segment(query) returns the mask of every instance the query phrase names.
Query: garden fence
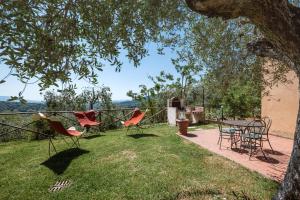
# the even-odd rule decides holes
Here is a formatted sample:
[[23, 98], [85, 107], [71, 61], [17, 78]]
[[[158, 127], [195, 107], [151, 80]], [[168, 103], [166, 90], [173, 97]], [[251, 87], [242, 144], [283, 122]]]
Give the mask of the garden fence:
[[[43, 139], [43, 135], [47, 134], [49, 131], [53, 131], [49, 127], [47, 123], [41, 120], [35, 120], [33, 116], [37, 114], [37, 110], [32, 112], [14, 112], [0, 113], [0, 142], [4, 142], [14, 140], [26, 139], [30, 140]], [[112, 129], [122, 128], [122, 124], [121, 121], [125, 121], [130, 117], [133, 112], [133, 108], [122, 108], [118, 109], [114, 109], [106, 110], [107, 109], [98, 110], [97, 121], [102, 122], [101, 126], [96, 128], [91, 128], [89, 132], [92, 134], [100, 131], [104, 131]], [[65, 127], [69, 127], [73, 126], [82, 132], [83, 128], [79, 124], [74, 115], [74, 111], [38, 111], [54, 118], [55, 118], [63, 123]], [[166, 108], [149, 108], [144, 119], [141, 123], [143, 125], [148, 125], [167, 122], [167, 115]]]

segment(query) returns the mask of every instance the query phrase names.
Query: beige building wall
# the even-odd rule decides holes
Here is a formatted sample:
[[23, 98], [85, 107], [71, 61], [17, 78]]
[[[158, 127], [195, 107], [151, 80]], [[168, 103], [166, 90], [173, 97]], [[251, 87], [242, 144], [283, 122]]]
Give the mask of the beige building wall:
[[295, 130], [297, 115], [299, 104], [298, 79], [295, 73], [291, 71], [287, 74], [287, 78], [293, 83], [281, 83], [277, 86], [272, 87], [269, 91], [269, 96], [262, 96], [262, 117], [269, 116], [272, 120], [272, 125], [270, 129], [270, 133], [272, 134], [290, 138], [293, 138]]

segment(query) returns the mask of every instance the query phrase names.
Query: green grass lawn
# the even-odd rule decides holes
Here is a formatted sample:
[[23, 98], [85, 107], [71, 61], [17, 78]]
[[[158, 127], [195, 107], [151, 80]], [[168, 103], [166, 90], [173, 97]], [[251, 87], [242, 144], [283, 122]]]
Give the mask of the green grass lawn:
[[[175, 134], [176, 130], [165, 125], [161, 125], [151, 128], [145, 129], [143, 134], [135, 134], [134, 130], [127, 136], [125, 130], [106, 131], [101, 137], [91, 137], [80, 140], [81, 145], [80, 149], [66, 150], [66, 146], [61, 139], [54, 141], [61, 152], [55, 156], [48, 159], [48, 141], [23, 142], [25, 141], [4, 143], [0, 144], [0, 199], [111, 199], [166, 199], [244, 199], [248, 197], [252, 199], [270, 199], [278, 187], [278, 184], [244, 168], [237, 164], [214, 154], [182, 139]], [[47, 188], [61, 180], [71, 180], [72, 184], [67, 188], [59, 192], [50, 193]]]

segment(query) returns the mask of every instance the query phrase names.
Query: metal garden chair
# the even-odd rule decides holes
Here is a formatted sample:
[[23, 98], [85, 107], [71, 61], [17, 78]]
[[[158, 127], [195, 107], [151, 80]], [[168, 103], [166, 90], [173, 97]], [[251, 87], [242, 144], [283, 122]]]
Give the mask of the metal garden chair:
[[[272, 122], [271, 118], [267, 117], [264, 117], [263, 120], [264, 121], [266, 126], [262, 135], [262, 139], [261, 140], [262, 142], [267, 141], [273, 153], [274, 153], [274, 151], [271, 145], [269, 138], [269, 131], [272, 124]], [[263, 142], [262, 145], [263, 147]]]
[[264, 121], [260, 119], [258, 120], [254, 120], [250, 122], [249, 123], [246, 128], [244, 133], [241, 136], [241, 145], [245, 147], [246, 146], [248, 146], [250, 149], [249, 159], [258, 148], [261, 150], [265, 158], [267, 158], [262, 148], [262, 137], [266, 126]]
[[236, 133], [234, 128], [224, 128], [222, 122], [218, 119], [219, 134], [219, 138], [217, 144], [219, 144], [219, 148], [221, 149], [222, 140], [225, 139], [226, 139], [230, 140], [231, 144], [231, 149], [234, 143], [236, 147]]

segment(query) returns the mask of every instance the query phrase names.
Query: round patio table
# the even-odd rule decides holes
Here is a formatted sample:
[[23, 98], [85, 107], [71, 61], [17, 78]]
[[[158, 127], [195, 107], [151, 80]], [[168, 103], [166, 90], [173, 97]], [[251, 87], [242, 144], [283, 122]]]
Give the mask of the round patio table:
[[[259, 121], [255, 122], [248, 120], [224, 120], [222, 121], [221, 122], [221, 123], [227, 125], [236, 127], [240, 130], [237, 130], [241, 132], [239, 132], [239, 136], [241, 136], [241, 134], [244, 134], [247, 128], [250, 127], [262, 127], [266, 126]], [[251, 124], [250, 126], [250, 121], [251, 122], [254, 122], [252, 123]]]
[[[241, 129], [244, 128], [250, 127], [249, 123], [253, 121], [245, 120], [224, 120], [220, 122], [222, 122], [222, 123], [227, 125], [234, 126], [241, 128]], [[261, 121], [259, 121], [257, 122], [252, 123], [251, 127], [262, 127], [265, 125], [259, 122]]]
[[[240, 132], [239, 135], [239, 137], [244, 134], [246, 129], [249, 127], [264, 127], [265, 125], [260, 122], [262, 121], [253, 122], [253, 119], [252, 121], [248, 120], [224, 120], [220, 122], [226, 125], [233, 126], [238, 128]], [[235, 142], [241, 141], [241, 138], [237, 141]], [[251, 126], [250, 124], [251, 121]]]

